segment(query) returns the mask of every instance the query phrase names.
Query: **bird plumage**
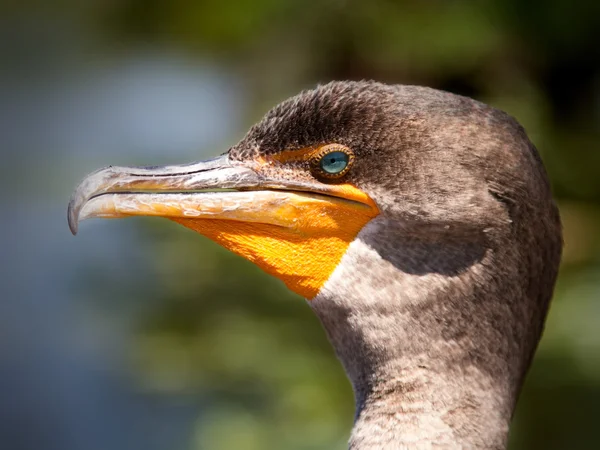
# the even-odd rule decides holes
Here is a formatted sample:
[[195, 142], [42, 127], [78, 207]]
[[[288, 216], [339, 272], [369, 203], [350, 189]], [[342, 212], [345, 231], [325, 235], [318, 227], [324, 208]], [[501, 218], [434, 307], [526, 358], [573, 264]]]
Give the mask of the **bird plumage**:
[[[558, 270], [562, 245], [560, 220], [539, 155], [521, 126], [505, 113], [465, 97], [416, 86], [389, 86], [373, 82], [333, 82], [299, 94], [275, 107], [225, 156], [233, 167], [251, 168], [257, 178], [251, 189], [306, 191], [362, 202], [361, 192], [374, 203], [371, 213], [352, 234], [340, 238], [342, 248], [331, 272], [327, 274], [309, 302], [325, 329], [353, 385], [356, 397], [356, 421], [349, 446], [354, 450], [432, 447], [505, 448], [510, 421], [522, 382], [539, 341]], [[343, 179], [325, 179], [311, 166], [316, 150], [334, 143], [352, 152], [354, 162]], [[347, 213], [334, 217], [342, 228], [353, 220]], [[286, 236], [275, 236], [274, 249], [285, 248]], [[248, 258], [260, 264], [267, 264], [256, 249]], [[320, 239], [319, 233], [299, 239]], [[197, 230], [202, 233], [205, 222], [199, 221]], [[286, 262], [286, 269], [300, 267]]]

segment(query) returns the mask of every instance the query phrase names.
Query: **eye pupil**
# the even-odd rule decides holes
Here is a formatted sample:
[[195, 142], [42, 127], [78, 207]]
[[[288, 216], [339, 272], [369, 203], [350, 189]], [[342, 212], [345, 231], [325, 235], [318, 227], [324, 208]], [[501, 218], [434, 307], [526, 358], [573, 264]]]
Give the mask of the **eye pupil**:
[[349, 155], [344, 152], [339, 151], [335, 151], [325, 155], [321, 160], [320, 166], [323, 171], [329, 174], [333, 174], [333, 175], [341, 173], [347, 166], [349, 162]]

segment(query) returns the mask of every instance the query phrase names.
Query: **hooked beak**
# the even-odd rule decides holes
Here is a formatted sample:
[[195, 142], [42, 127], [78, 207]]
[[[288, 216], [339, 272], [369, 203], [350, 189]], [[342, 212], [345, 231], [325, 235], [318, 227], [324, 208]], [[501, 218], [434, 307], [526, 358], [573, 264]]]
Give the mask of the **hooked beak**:
[[79, 222], [92, 217], [115, 218], [134, 216], [158, 216], [171, 219], [208, 237], [234, 252], [256, 263], [266, 271], [279, 277], [293, 290], [308, 298], [312, 298], [334, 269], [349, 244], [366, 223], [380, 212], [368, 195], [351, 185], [336, 185], [273, 179], [260, 174], [260, 167], [251, 168], [224, 155], [211, 160], [187, 165], [141, 168], [109, 167], [90, 174], [72, 194], [68, 209], [68, 222], [72, 233], [76, 235]]
[[302, 208], [307, 208], [315, 203], [324, 202], [349, 206], [365, 212], [376, 207], [367, 195], [356, 189], [341, 189], [336, 186], [320, 185], [314, 186], [304, 183], [265, 180], [254, 170], [238, 163], [233, 164], [227, 154], [210, 160], [184, 165], [149, 167], [123, 167], [111, 166], [92, 173], [82, 181], [71, 197], [68, 208], [68, 221], [71, 232], [76, 235], [80, 221], [91, 218], [118, 218], [132, 216], [157, 216], [175, 219], [219, 219], [262, 223], [283, 226], [293, 226]]
[[93, 217], [114, 218], [138, 215], [193, 218], [204, 215], [212, 216], [235, 208], [236, 193], [208, 192], [203, 191], [230, 189], [257, 189], [260, 185], [259, 178], [253, 170], [240, 166], [232, 166], [226, 154], [215, 159], [186, 165], [154, 167], [108, 167], [92, 173], [82, 181], [71, 197], [68, 208], [68, 221], [71, 232], [76, 235], [80, 221]]

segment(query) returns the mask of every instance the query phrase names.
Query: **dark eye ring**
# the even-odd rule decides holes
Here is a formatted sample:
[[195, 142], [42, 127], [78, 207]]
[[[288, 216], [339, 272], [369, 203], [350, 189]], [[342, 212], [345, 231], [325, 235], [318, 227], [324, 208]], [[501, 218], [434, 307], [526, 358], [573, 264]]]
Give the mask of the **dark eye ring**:
[[314, 170], [318, 175], [326, 178], [335, 179], [343, 177], [349, 170], [354, 160], [354, 154], [350, 149], [342, 145], [336, 144], [331, 144], [322, 147], [316, 155], [314, 156], [312, 165]]

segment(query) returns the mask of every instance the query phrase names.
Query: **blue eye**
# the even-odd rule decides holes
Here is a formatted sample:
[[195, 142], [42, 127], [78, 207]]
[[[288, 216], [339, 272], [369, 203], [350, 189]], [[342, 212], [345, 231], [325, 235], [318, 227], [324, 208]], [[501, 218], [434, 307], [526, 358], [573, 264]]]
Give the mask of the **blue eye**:
[[346, 146], [336, 143], [331, 143], [323, 146], [319, 148], [317, 153], [311, 158], [310, 162], [311, 170], [316, 178], [334, 180], [341, 179], [349, 171], [353, 164], [355, 157], [353, 151]]
[[322, 156], [319, 164], [321, 169], [327, 174], [333, 175], [337, 175], [343, 172], [348, 166], [350, 158], [348, 154], [344, 152], [340, 151], [333, 151]]

